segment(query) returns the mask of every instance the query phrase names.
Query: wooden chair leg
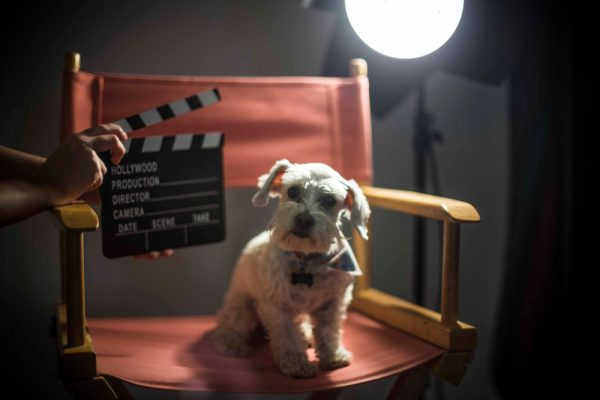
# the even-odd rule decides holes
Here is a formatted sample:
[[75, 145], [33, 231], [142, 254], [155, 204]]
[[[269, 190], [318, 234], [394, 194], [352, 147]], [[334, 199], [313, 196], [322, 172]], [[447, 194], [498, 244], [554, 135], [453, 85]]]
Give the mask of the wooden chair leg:
[[117, 395], [119, 400], [134, 400], [133, 396], [129, 392], [122, 381], [112, 376], [108, 375], [102, 375], [107, 381], [113, 390]]
[[422, 396], [427, 386], [429, 378], [429, 374], [425, 371], [419, 368], [417, 368], [407, 371], [399, 375], [396, 381], [392, 387], [388, 395], [387, 400], [417, 400]]
[[72, 381], [65, 381], [65, 387], [74, 399], [79, 400], [134, 400], [123, 384], [117, 379], [110, 376], [98, 376], [91, 379]]
[[343, 389], [341, 388], [336, 388], [334, 389], [333, 389], [311, 393], [307, 400], [334, 400], [338, 398], [341, 394]]

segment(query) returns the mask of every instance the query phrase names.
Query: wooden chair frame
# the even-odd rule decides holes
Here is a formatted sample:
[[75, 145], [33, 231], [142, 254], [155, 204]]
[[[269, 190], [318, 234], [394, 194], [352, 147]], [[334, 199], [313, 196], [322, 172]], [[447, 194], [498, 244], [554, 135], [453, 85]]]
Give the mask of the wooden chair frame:
[[[426, 374], [434, 374], [449, 382], [458, 385], [473, 357], [476, 344], [476, 328], [458, 320], [459, 236], [460, 223], [479, 222], [480, 218], [476, 209], [470, 204], [456, 200], [407, 191], [378, 188], [366, 185], [361, 186], [371, 206], [442, 221], [444, 225], [443, 236], [443, 255], [441, 271], [441, 313], [414, 304], [371, 287], [371, 244], [354, 232], [355, 253], [364, 273], [359, 279], [354, 295], [352, 307], [362, 313], [449, 351], [438, 360], [418, 370], [402, 374], [389, 397], [413, 398], [425, 389]], [[131, 398], [119, 381], [111, 377], [97, 376], [96, 361], [92, 339], [86, 328], [83, 233], [98, 230], [99, 222], [96, 212], [85, 202], [77, 202], [72, 204], [56, 207], [50, 211], [60, 232], [61, 276], [61, 297], [58, 302], [56, 312], [56, 333], [59, 358], [59, 375], [76, 398], [82, 390], [90, 391], [100, 398], [113, 399]], [[367, 66], [364, 60], [354, 59], [351, 63], [351, 76], [367, 75]], [[80, 57], [78, 53], [69, 53], [66, 58], [66, 69], [77, 73], [80, 68]], [[421, 383], [401, 389], [399, 384], [408, 379]]]

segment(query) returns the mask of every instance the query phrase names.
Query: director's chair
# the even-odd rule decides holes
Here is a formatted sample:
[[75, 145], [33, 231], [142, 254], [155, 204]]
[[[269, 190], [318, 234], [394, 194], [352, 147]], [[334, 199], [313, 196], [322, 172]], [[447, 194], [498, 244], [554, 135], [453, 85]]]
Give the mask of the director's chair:
[[224, 156], [225, 183], [226, 187], [254, 187], [258, 176], [268, 170], [275, 159], [287, 158], [295, 162], [326, 162], [346, 176], [360, 182], [371, 206], [443, 221], [443, 258], [441, 270], [441, 313], [414, 304], [371, 287], [371, 245], [354, 234], [353, 245], [364, 274], [357, 283], [351, 310], [344, 326], [344, 342], [354, 355], [352, 364], [346, 368], [320, 373], [314, 378], [299, 381], [279, 374], [266, 343], [257, 345], [249, 358], [237, 359], [218, 355], [204, 339], [206, 332], [216, 325], [214, 316], [120, 318], [85, 318], [83, 233], [98, 229], [98, 216], [88, 204], [81, 202], [54, 208], [51, 212], [60, 228], [61, 280], [62, 288], [57, 308], [56, 326], [59, 375], [75, 398], [114, 399], [131, 398], [122, 381], [148, 387], [171, 390], [262, 393], [289, 393], [312, 392], [314, 397], [335, 398], [341, 388], [398, 374], [388, 398], [418, 398], [424, 391], [429, 374], [434, 374], [453, 384], [459, 384], [473, 356], [476, 345], [476, 328], [457, 319], [458, 301], [459, 223], [479, 222], [479, 216], [474, 207], [464, 202], [412, 192], [372, 187], [371, 128], [366, 64], [362, 59], [351, 60], [351, 78], [279, 77], [253, 78], [221, 77], [182, 77], [92, 73], [81, 71], [79, 53], [67, 54], [64, 76], [61, 138], [101, 123], [107, 123], [216, 86], [221, 92], [222, 102], [203, 113], [190, 113], [131, 133], [130, 137], [197, 132], [224, 131], [226, 140]]

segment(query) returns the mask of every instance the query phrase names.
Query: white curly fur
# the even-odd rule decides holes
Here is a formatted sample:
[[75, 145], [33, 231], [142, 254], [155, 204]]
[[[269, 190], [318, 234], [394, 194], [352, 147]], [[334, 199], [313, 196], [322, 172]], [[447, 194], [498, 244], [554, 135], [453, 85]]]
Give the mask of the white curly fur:
[[[218, 313], [218, 325], [211, 335], [212, 342], [221, 353], [233, 356], [246, 356], [249, 350], [248, 337], [261, 322], [268, 334], [274, 358], [281, 372], [288, 376], [298, 378], [313, 377], [317, 372], [317, 367], [309, 362], [306, 352], [307, 345], [314, 345], [321, 369], [326, 370], [339, 368], [349, 365], [352, 354], [342, 346], [342, 326], [352, 295], [354, 276], [347, 272], [320, 265], [309, 265], [305, 271], [314, 275], [313, 287], [292, 284], [288, 255], [284, 251], [335, 254], [348, 245], [340, 229], [340, 219], [344, 214], [360, 213], [360, 215], [351, 215], [351, 219], [361, 234], [366, 237], [366, 224], [370, 211], [365, 198], [357, 184], [344, 179], [335, 170], [324, 164], [292, 164], [285, 160], [279, 160], [269, 173], [259, 178], [259, 191], [253, 200], [254, 204], [265, 205], [269, 197], [281, 196], [279, 206], [269, 225], [269, 230], [263, 232], [249, 242], [241, 253], [222, 307]], [[301, 238], [294, 234], [295, 216], [302, 213], [309, 213], [316, 221], [307, 238]], [[300, 199], [289, 199], [286, 192], [292, 185], [301, 189]], [[332, 196], [336, 199], [334, 207], [326, 208], [321, 202], [324, 195]], [[276, 174], [282, 174], [282, 183], [277, 191], [263, 185], [273, 185]], [[346, 209], [345, 199], [349, 192], [353, 199], [351, 210]]]

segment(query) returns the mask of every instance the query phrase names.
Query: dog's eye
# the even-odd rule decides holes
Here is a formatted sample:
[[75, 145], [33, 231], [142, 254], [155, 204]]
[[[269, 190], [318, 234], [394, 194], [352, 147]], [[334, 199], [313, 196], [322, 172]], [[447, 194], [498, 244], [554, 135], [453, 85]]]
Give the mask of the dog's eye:
[[288, 198], [295, 201], [299, 200], [301, 195], [301, 192], [299, 187], [293, 186], [294, 187], [290, 187], [287, 192]]
[[324, 195], [320, 200], [320, 202], [321, 206], [325, 209], [329, 209], [333, 208], [336, 204], [336, 200], [333, 196], [329, 195]]

